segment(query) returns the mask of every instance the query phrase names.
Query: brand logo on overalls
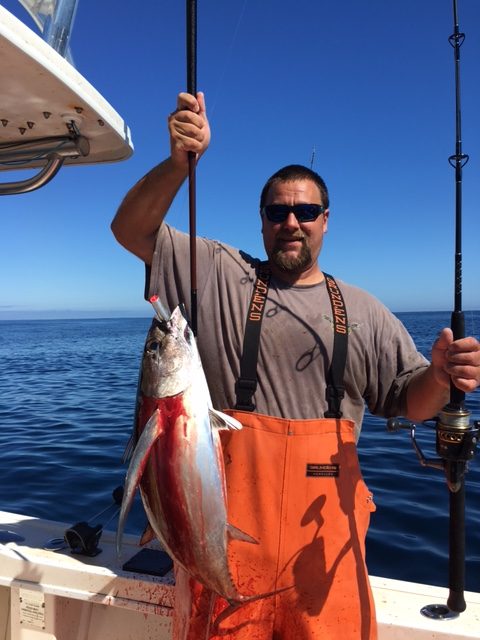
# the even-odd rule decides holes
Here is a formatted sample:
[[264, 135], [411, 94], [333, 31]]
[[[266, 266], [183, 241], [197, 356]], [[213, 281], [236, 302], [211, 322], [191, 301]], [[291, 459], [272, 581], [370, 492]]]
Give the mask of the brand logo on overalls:
[[264, 307], [266, 302], [266, 297], [268, 290], [268, 276], [261, 272], [257, 278], [249, 309], [248, 319], [251, 321], [257, 322], [261, 321]]
[[340, 464], [327, 464], [311, 463], [307, 463], [306, 468], [306, 477], [339, 477]]
[[330, 297], [334, 316], [334, 330], [338, 333], [343, 334], [347, 334], [347, 324], [345, 306], [343, 299], [336, 283], [333, 279], [327, 276], [326, 278], [330, 293]]

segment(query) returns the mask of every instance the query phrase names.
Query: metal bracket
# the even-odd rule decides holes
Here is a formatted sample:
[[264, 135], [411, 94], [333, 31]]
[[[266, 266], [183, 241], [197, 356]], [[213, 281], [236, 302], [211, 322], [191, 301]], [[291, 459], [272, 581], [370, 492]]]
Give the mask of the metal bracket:
[[24, 169], [31, 163], [45, 160], [45, 164], [37, 174], [24, 180], [4, 183], [0, 183], [0, 195], [13, 195], [30, 192], [47, 184], [58, 172], [66, 158], [75, 158], [88, 155], [90, 148], [88, 139], [83, 136], [74, 134], [65, 136], [40, 138], [26, 142], [11, 143], [0, 145], [0, 164], [8, 164], [14, 169], [16, 165]]

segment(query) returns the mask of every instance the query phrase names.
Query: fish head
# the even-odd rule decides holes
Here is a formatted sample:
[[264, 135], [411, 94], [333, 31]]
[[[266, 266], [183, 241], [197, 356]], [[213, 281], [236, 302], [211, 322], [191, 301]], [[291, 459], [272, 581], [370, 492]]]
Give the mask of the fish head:
[[184, 391], [191, 381], [196, 369], [201, 366], [194, 335], [180, 309], [176, 307], [169, 319], [165, 322], [154, 319], [147, 335], [143, 354], [142, 369], [141, 391], [145, 396], [160, 398], [176, 395]]

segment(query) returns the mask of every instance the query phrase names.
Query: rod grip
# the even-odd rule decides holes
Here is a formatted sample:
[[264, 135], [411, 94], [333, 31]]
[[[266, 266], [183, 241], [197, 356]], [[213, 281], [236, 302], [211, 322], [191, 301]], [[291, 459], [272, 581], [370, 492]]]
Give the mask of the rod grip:
[[[447, 601], [447, 605], [450, 610], [459, 613], [465, 611], [466, 605], [464, 597], [465, 577], [465, 484], [462, 477], [460, 489], [456, 492], [449, 492], [450, 500], [449, 548], [449, 596]], [[464, 466], [464, 463], [450, 462], [449, 465], [460, 465]]]
[[465, 320], [463, 311], [453, 311], [451, 315], [451, 327], [453, 334], [454, 340], [460, 339], [465, 337]]
[[[456, 310], [451, 313], [451, 327], [454, 340], [457, 340], [465, 337], [465, 319], [463, 311]], [[465, 400], [465, 392], [460, 390], [451, 382], [450, 389], [450, 405], [454, 407], [462, 407]]]

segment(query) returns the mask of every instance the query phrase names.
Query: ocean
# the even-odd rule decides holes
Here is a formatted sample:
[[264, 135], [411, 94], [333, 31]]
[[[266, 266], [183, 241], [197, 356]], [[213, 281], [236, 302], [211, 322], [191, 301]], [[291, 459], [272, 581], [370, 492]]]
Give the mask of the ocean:
[[[121, 459], [131, 428], [141, 353], [150, 319], [146, 318], [0, 321], [0, 509], [59, 521], [71, 525], [79, 521], [106, 522], [94, 516], [112, 503], [112, 491], [123, 482], [125, 471]], [[420, 467], [407, 430], [392, 435], [386, 431], [386, 420], [366, 414], [359, 449], [364, 478], [374, 494], [377, 511], [373, 514], [367, 542], [367, 560], [370, 574], [444, 586], [448, 585], [448, 494], [443, 472]], [[480, 592], [480, 453], [471, 463], [466, 478], [467, 495], [466, 502], [466, 589]], [[449, 324], [449, 312], [399, 313], [400, 318], [412, 335], [419, 349], [427, 355], [438, 331]], [[435, 457], [435, 431], [419, 424], [417, 437], [427, 457]], [[137, 499], [127, 524], [127, 532], [140, 533], [146, 524], [141, 505]], [[466, 333], [478, 336], [480, 332], [480, 311], [466, 311]], [[480, 419], [480, 389], [466, 399], [473, 419]]]

